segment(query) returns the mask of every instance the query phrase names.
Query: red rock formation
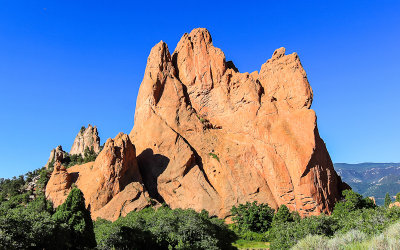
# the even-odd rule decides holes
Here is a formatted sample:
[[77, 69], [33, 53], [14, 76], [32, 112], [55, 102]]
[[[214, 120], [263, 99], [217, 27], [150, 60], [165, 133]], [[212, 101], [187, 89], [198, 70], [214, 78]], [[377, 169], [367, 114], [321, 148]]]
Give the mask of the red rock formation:
[[265, 203], [276, 209], [283, 204], [305, 216], [331, 212], [336, 201], [340, 198], [342, 190], [348, 187], [336, 173], [324, 143], [318, 132], [315, 112], [310, 109], [313, 96], [306, 74], [296, 53], [285, 55], [285, 48], [277, 49], [268, 61], [262, 65], [260, 72], [240, 73], [232, 62], [226, 62], [223, 52], [214, 46], [209, 32], [205, 29], [196, 29], [184, 35], [171, 56], [166, 44], [161, 41], [151, 51], [137, 99], [134, 126], [129, 136], [120, 133], [114, 140], [109, 139], [96, 161], [66, 169], [57, 164], [46, 189], [46, 195], [57, 206], [64, 201], [73, 182], [82, 190], [93, 218], [100, 217], [113, 220], [131, 211], [141, 209], [153, 203], [150, 196], [160, 202], [166, 202], [171, 208], [192, 208], [196, 210], [206, 209], [212, 214], [224, 218], [228, 217], [231, 206], [250, 201]]
[[73, 183], [83, 192], [86, 204], [90, 210], [94, 219], [100, 217], [112, 220], [116, 220], [119, 216], [136, 209], [145, 207], [149, 205], [151, 201], [144, 188], [137, 163], [135, 148], [126, 134], [120, 133], [113, 139], [108, 139], [103, 149], [97, 158], [95, 162], [91, 162], [81, 165], [77, 165], [65, 170], [58, 161], [46, 188], [46, 197], [52, 200], [55, 207], [63, 203], [67, 196]]
[[400, 202], [396, 201], [394, 202], [390, 204], [389, 203], [389, 208], [396, 207], [394, 206], [399, 207], [400, 207]]
[[234, 205], [255, 200], [266, 203], [275, 208], [283, 204], [305, 216], [325, 212], [329, 213], [340, 196], [342, 189], [347, 188], [336, 173], [323, 141], [319, 136], [315, 112], [310, 109], [313, 97], [312, 91], [305, 72], [296, 53], [285, 55], [285, 49], [281, 48], [275, 51], [272, 56], [261, 68], [260, 72], [246, 73], [239, 73], [231, 62], [226, 62], [223, 52], [214, 46], [209, 32], [205, 29], [195, 29], [189, 34], [184, 35], [171, 56], [166, 44], [161, 41], [151, 51], [137, 99], [134, 126], [129, 136], [137, 148], [139, 166], [142, 174], [143, 180], [151, 195], [175, 208], [193, 208], [197, 210], [205, 209], [220, 217], [228, 217], [230, 208]]
[[67, 156], [67, 153], [64, 151], [63, 150], [61, 145], [60, 145], [55, 148], [56, 149], [51, 150], [50, 156], [45, 166], [46, 169], [49, 169], [50, 166], [57, 161], [61, 161], [60, 162]]
[[54, 206], [56, 207], [62, 204], [68, 196], [69, 192], [72, 182], [71, 177], [67, 170], [61, 164], [59, 161], [56, 161], [54, 165], [54, 169], [51, 177], [46, 186], [45, 195], [46, 193], [46, 198], [51, 200], [52, 201]]

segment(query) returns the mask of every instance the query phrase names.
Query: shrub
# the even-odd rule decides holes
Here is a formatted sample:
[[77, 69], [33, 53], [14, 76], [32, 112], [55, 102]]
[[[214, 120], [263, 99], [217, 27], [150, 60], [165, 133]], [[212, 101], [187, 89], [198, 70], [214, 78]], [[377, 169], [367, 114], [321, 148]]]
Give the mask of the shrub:
[[171, 209], [167, 207], [162, 207], [158, 209], [148, 208], [138, 212], [131, 212], [125, 217], [121, 217], [113, 223], [108, 222], [101, 220], [95, 223], [96, 238], [99, 249], [123, 248], [130, 245], [130, 249], [171, 249], [228, 249], [232, 248], [232, 242], [237, 239], [233, 232], [229, 230], [225, 223], [221, 220], [217, 218], [211, 218], [206, 211], [197, 214], [194, 210]]
[[373, 237], [371, 240], [364, 242], [363, 247], [363, 248], [368, 249], [398, 249], [398, 248], [400, 244], [400, 222], [398, 222], [390, 226], [381, 234]]
[[281, 205], [276, 213], [273, 218], [273, 224], [278, 224], [288, 222], [293, 222], [296, 216], [290, 212], [286, 205]]
[[210, 156], [215, 159], [219, 162], [220, 161], [218, 156], [217, 155], [213, 153], [209, 153]]
[[53, 237], [56, 224], [48, 212], [39, 212], [32, 209], [27, 209], [23, 207], [8, 210], [7, 213], [0, 216], [0, 249], [52, 249], [52, 244], [55, 242]]
[[327, 242], [327, 247], [330, 249], [342, 249], [346, 246], [350, 244], [352, 244], [359, 243], [363, 241], [367, 238], [366, 234], [358, 230], [353, 229], [344, 234], [338, 234], [336, 235]]
[[83, 134], [86, 129], [85, 125], [84, 127], [83, 125], [80, 130], [80, 134], [82, 134], [83, 136]]
[[84, 157], [81, 157], [83, 156], [79, 154], [75, 154], [71, 155], [67, 154], [62, 161], [62, 162], [66, 168], [68, 168], [75, 165], [82, 164], [90, 162], [95, 161], [98, 155], [94, 150], [93, 145], [91, 148], [87, 147], [85, 148], [84, 153]]
[[300, 240], [308, 235], [319, 235], [332, 236], [334, 232], [335, 220], [331, 216], [321, 215], [319, 216], [315, 216], [307, 217], [303, 219], [295, 221], [289, 222], [283, 222], [279, 223], [275, 222], [270, 230], [269, 234], [269, 238], [271, 243], [270, 248], [273, 249], [286, 249], [291, 247], [297, 243]]
[[267, 205], [269, 204], [258, 204], [256, 200], [252, 203], [248, 202], [245, 204], [241, 204], [237, 206], [239, 207], [233, 206], [231, 210], [232, 219], [235, 223], [237, 231], [246, 231], [259, 232], [263, 233], [268, 231], [271, 226], [272, 220], [274, 216], [274, 210]]
[[363, 232], [367, 234], [367, 235], [371, 235], [380, 233], [392, 222], [394, 217], [396, 217], [396, 214], [392, 214], [393, 218], [390, 218], [387, 209], [381, 208], [369, 209], [363, 209], [352, 211], [338, 218], [333, 217], [336, 220], [337, 226], [336, 230], [341, 233], [345, 233], [351, 230], [351, 229], [355, 229]]
[[344, 190], [342, 194], [343, 194], [344, 198], [343, 200], [336, 203], [332, 215], [337, 218], [345, 216], [349, 213], [356, 210], [366, 208], [375, 208], [376, 206], [371, 199], [367, 198], [365, 198], [361, 195], [351, 190]]
[[327, 249], [327, 246], [328, 238], [324, 236], [320, 235], [307, 235], [307, 236], [299, 241], [292, 249], [295, 250], [303, 250], [305, 249], [310, 250], [323, 249]]
[[93, 161], [97, 158], [97, 155], [94, 150], [94, 149], [93, 145], [90, 149], [87, 147], [85, 148], [84, 153], [84, 161], [85, 163]]

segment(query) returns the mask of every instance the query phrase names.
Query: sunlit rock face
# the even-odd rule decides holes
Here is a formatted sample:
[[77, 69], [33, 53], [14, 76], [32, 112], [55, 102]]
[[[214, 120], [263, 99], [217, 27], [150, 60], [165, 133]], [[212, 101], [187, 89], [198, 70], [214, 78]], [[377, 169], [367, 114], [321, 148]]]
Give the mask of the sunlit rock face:
[[[171, 56], [166, 43], [161, 41], [151, 50], [137, 99], [134, 126], [129, 135], [121, 133], [114, 139], [109, 139], [95, 161], [65, 169], [58, 161], [46, 189], [46, 195], [57, 206], [62, 203], [73, 186], [79, 187], [85, 196], [86, 204], [94, 219], [98, 217], [114, 220], [132, 211], [164, 203], [173, 208], [191, 208], [198, 211], [205, 209], [221, 218], [227, 218], [233, 205], [255, 201], [268, 204], [275, 209], [283, 204], [305, 216], [331, 212], [336, 201], [341, 198], [341, 190], [348, 188], [335, 171], [325, 145], [318, 132], [315, 112], [311, 108], [313, 94], [305, 72], [296, 53], [286, 55], [284, 47], [277, 49], [269, 60], [261, 66], [260, 72], [240, 73], [232, 62], [226, 62], [224, 53], [213, 45], [210, 33], [205, 29], [195, 29], [189, 34], [184, 34]], [[82, 145], [97, 145], [97, 130], [90, 126], [77, 136], [71, 153], [82, 153]]]
[[143, 185], [142, 178], [138, 167], [135, 148], [126, 134], [120, 133], [113, 139], [108, 139], [99, 155], [94, 162], [90, 162], [82, 165], [77, 165], [67, 169], [62, 166], [60, 162], [56, 162], [52, 175], [46, 187], [46, 197], [52, 201], [55, 207], [61, 205], [66, 199], [71, 189], [76, 186], [83, 192], [87, 208], [91, 211], [92, 218], [95, 219], [99, 217], [110, 220], [114, 220], [134, 210], [142, 209], [153, 204]]
[[318, 132], [315, 112], [311, 108], [313, 94], [305, 72], [296, 53], [286, 55], [284, 47], [277, 49], [269, 60], [263, 64], [259, 72], [247, 73], [239, 73], [232, 62], [226, 62], [224, 53], [213, 45], [210, 33], [206, 29], [198, 28], [182, 37], [171, 56], [167, 45], [161, 41], [151, 50], [137, 99], [134, 126], [130, 134], [131, 139], [136, 148], [138, 162], [143, 181], [150, 195], [174, 208], [193, 208], [197, 210], [205, 209], [222, 218], [227, 217], [232, 206], [249, 201], [268, 203], [271, 207], [276, 208], [283, 204], [305, 216], [331, 212], [343, 189], [348, 188], [336, 173], [325, 145]]
[[77, 135], [71, 148], [70, 154], [73, 155], [80, 155], [84, 158], [85, 157], [84, 153], [86, 148], [91, 149], [96, 153], [100, 153], [100, 139], [98, 135], [97, 127], [89, 124], [87, 128], [83, 127]]

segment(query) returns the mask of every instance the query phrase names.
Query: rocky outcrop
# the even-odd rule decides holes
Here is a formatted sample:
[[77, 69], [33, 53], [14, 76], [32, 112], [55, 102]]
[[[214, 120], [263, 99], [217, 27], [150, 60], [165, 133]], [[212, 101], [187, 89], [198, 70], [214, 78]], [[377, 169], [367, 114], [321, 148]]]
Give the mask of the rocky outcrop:
[[60, 205], [64, 202], [68, 195], [70, 188], [72, 184], [72, 177], [64, 166], [62, 166], [60, 161], [56, 161], [54, 165], [54, 169], [50, 178], [46, 186], [45, 192], [46, 198], [51, 200], [52, 201], [54, 206], [56, 207]]
[[396, 207], [400, 207], [400, 202], [396, 201], [394, 202], [390, 204], [389, 203], [389, 208]]
[[286, 55], [284, 47], [277, 49], [266, 63], [262, 65], [260, 72], [240, 73], [232, 62], [226, 62], [224, 53], [214, 46], [209, 32], [205, 29], [196, 29], [182, 37], [171, 56], [167, 44], [161, 41], [151, 50], [137, 99], [134, 124], [130, 137], [136, 148], [138, 162], [144, 183], [150, 195], [160, 202], [165, 202], [173, 208], [192, 208], [197, 210], [206, 209], [211, 213], [223, 218], [229, 216], [229, 211], [233, 205], [255, 200], [266, 203], [275, 208], [283, 204], [305, 216], [331, 212], [335, 203], [341, 196], [341, 191], [348, 187], [340, 178], [335, 171], [325, 145], [318, 132], [316, 114], [311, 108], [313, 94], [305, 72], [296, 53]]
[[63, 150], [61, 144], [54, 149], [51, 150], [50, 156], [45, 166], [46, 169], [50, 169], [48, 168], [54, 165], [53, 164], [57, 161], [63, 162], [62, 161], [67, 155], [68, 154], [64, 151]]
[[[196, 29], [182, 37], [172, 55], [165, 43], [161, 41], [151, 50], [137, 99], [134, 126], [129, 136], [121, 133], [114, 139], [109, 139], [95, 161], [65, 169], [58, 161], [46, 188], [46, 196], [57, 206], [62, 203], [73, 185], [81, 189], [93, 218], [101, 217], [113, 221], [131, 211], [142, 209], [147, 206], [160, 204], [164, 202], [173, 208], [191, 208], [198, 211], [205, 209], [221, 218], [227, 218], [232, 205], [255, 201], [268, 204], [275, 209], [283, 204], [305, 216], [331, 212], [336, 201], [340, 200], [342, 190], [349, 188], [336, 173], [325, 145], [318, 132], [316, 114], [311, 108], [313, 93], [304, 70], [296, 53], [286, 55], [284, 48], [278, 48], [257, 73], [240, 73], [232, 62], [226, 62], [224, 53], [214, 46], [209, 32], [205, 29]], [[97, 129], [89, 125], [78, 134], [70, 153], [83, 155], [85, 148], [93, 147], [96, 153], [100, 151]]]
[[55, 207], [56, 207], [64, 202], [69, 192], [72, 185], [76, 185], [83, 192], [86, 204], [92, 215], [93, 219], [100, 217], [107, 219], [114, 220], [123, 215], [133, 210], [143, 208], [150, 205], [151, 200], [144, 188], [141, 175], [138, 167], [135, 148], [126, 134], [120, 133], [113, 139], [108, 139], [104, 146], [104, 148], [94, 162], [90, 162], [82, 165], [77, 165], [70, 168], [66, 169], [58, 163], [53, 172], [46, 189], [46, 197], [52, 200]]
[[85, 157], [84, 153], [86, 148], [91, 149], [92, 147], [94, 151], [97, 155], [100, 151], [100, 139], [98, 135], [97, 127], [89, 124], [87, 128], [83, 126], [77, 135], [71, 148], [70, 154], [72, 155], [77, 154], [75, 155], [80, 155], [84, 158]]

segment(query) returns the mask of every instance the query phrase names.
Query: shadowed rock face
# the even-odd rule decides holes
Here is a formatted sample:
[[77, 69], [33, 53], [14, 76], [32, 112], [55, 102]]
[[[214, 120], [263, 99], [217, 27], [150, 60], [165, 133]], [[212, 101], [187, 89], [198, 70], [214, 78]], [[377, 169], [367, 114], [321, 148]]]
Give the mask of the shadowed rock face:
[[97, 127], [89, 124], [87, 128], [81, 130], [77, 135], [71, 148], [70, 154], [73, 155], [79, 155], [79, 154], [83, 157], [85, 157], [84, 152], [86, 148], [92, 149], [92, 146], [95, 153], [99, 153], [100, 151], [100, 139], [98, 135]]
[[195, 29], [189, 34], [184, 34], [171, 56], [166, 44], [161, 41], [151, 50], [137, 99], [134, 126], [129, 136], [135, 145], [141, 174], [150, 194], [160, 202], [165, 202], [173, 208], [193, 208], [197, 210], [205, 209], [220, 217], [228, 217], [231, 206], [255, 200], [269, 204], [273, 209], [285, 203], [291, 210], [296, 210], [303, 216], [331, 212], [343, 189], [347, 187], [336, 173], [323, 141], [319, 136], [315, 112], [310, 109], [313, 97], [313, 93], [304, 70], [296, 53], [286, 55], [284, 48], [277, 49], [266, 63], [262, 65], [260, 72], [246, 73], [239, 73], [232, 62], [226, 62], [224, 53], [213, 45], [209, 32], [205, 29]]

